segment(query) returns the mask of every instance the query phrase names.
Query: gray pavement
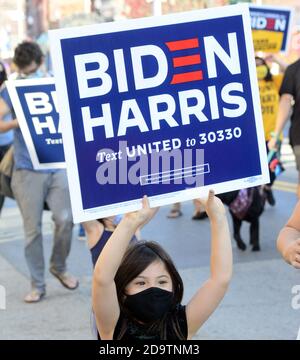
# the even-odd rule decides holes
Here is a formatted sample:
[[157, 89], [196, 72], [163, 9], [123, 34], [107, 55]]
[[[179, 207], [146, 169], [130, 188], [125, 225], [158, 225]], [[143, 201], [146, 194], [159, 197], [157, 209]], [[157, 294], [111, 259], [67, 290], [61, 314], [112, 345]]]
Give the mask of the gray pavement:
[[[291, 304], [293, 296], [291, 290], [294, 285], [300, 284], [300, 272], [285, 264], [277, 252], [275, 243], [278, 232], [288, 218], [296, 202], [294, 190], [297, 179], [293, 157], [288, 146], [284, 147], [284, 156], [286, 171], [276, 185], [275, 195], [277, 202], [274, 208], [267, 206], [261, 220], [261, 253], [252, 253], [248, 248], [246, 252], [240, 252], [233, 242], [234, 260], [234, 275], [228, 292], [220, 306], [195, 336], [196, 339], [296, 339], [300, 324], [300, 310], [293, 310]], [[47, 298], [39, 304], [30, 305], [23, 303], [22, 298], [29, 288], [29, 279], [23, 253], [23, 234], [21, 217], [14, 201], [7, 199], [0, 221], [0, 284], [6, 288], [6, 310], [0, 310], [0, 339], [91, 339], [91, 285], [92, 267], [89, 253], [85, 242], [77, 239], [78, 226], [74, 228], [73, 246], [69, 259], [69, 269], [80, 278], [80, 287], [73, 292], [66, 290], [47, 272]], [[193, 209], [191, 201], [183, 204], [183, 216], [178, 219], [166, 219], [170, 207], [163, 207], [152, 222], [146, 226], [142, 233], [143, 238], [157, 241], [165, 247], [173, 258], [183, 278], [185, 286], [184, 304], [209, 275], [210, 232], [208, 220], [198, 221], [191, 221]], [[45, 259], [49, 260], [51, 249], [51, 235], [53, 226], [49, 212], [45, 212], [43, 222]], [[249, 224], [244, 224], [242, 232], [244, 239], [248, 242]]]

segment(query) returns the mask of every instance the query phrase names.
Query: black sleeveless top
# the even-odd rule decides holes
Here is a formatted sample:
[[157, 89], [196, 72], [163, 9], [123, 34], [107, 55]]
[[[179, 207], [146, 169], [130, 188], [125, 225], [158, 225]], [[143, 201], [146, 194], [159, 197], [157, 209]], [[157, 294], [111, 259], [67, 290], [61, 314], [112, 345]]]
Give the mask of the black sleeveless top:
[[[147, 325], [138, 323], [137, 321], [127, 319], [123, 314], [121, 314], [117, 323], [114, 331], [113, 340], [117, 340], [123, 328], [123, 325], [126, 324], [125, 331], [123, 335], [120, 340], [131, 341], [144, 341], [163, 340], [160, 338], [160, 334], [150, 329]], [[177, 305], [177, 306], [170, 316], [178, 322], [180, 332], [186, 341], [188, 334], [188, 330], [186, 314], [186, 307], [182, 305]], [[171, 324], [171, 319], [167, 318], [167, 340], [178, 340], [180, 339], [174, 330]], [[102, 340], [101, 339], [98, 333], [98, 340]]]
[[[95, 267], [97, 261], [100, 254], [107, 242], [111, 235], [112, 235], [113, 231], [107, 230], [105, 229], [102, 234], [102, 235], [96, 244], [90, 249], [92, 258], [93, 266]], [[131, 239], [130, 243], [138, 241], [137, 240], [135, 236]]]

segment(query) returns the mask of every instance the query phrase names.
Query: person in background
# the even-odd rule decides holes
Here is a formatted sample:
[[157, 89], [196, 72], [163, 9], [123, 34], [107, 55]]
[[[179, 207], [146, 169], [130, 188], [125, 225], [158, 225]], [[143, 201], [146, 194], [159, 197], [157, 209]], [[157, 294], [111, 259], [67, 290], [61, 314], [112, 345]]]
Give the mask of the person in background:
[[86, 238], [86, 233], [84, 228], [82, 224], [80, 222], [78, 232], [78, 240], [80, 240], [85, 241], [87, 237]]
[[7, 73], [6, 67], [3, 61], [0, 60], [0, 88], [7, 79], [8, 78]]
[[279, 108], [274, 131], [271, 138], [268, 143], [269, 150], [273, 150], [278, 148], [278, 140], [280, 139], [280, 135], [285, 125], [290, 118], [291, 120], [291, 125], [289, 131], [289, 138], [296, 160], [296, 164], [298, 172], [298, 180], [297, 195], [300, 200], [300, 59], [287, 67], [283, 79], [279, 92], [280, 96]]
[[[260, 98], [266, 144], [267, 152], [269, 153], [268, 143], [272, 137], [275, 131], [277, 117], [279, 105], [279, 92], [283, 77], [283, 73], [279, 73], [278, 75], [272, 75], [269, 64], [274, 63], [278, 63], [282, 72], [286, 69], [286, 64], [274, 55], [270, 55], [265, 58], [255, 56]], [[265, 185], [264, 186], [264, 192], [268, 203], [272, 206], [274, 206], [276, 202], [272, 191], [272, 186], [276, 178], [275, 173], [269, 169], [270, 179], [270, 183]], [[278, 140], [282, 138], [281, 134], [278, 138]]]
[[[109, 217], [95, 220], [93, 220], [84, 222], [80, 225], [83, 227], [84, 231], [87, 235], [87, 244], [91, 254], [93, 266], [95, 266], [96, 262], [106, 243], [115, 230], [119, 222], [121, 221], [122, 217], [121, 215], [117, 215]], [[140, 237], [140, 229], [134, 235], [131, 240], [131, 242], [136, 242]]]
[[[194, 207], [194, 213], [192, 217], [192, 220], [200, 220], [204, 219], [208, 217], [203, 206], [196, 201], [193, 201]], [[171, 219], [180, 217], [181, 215], [182, 217], [181, 204], [182, 203], [174, 203], [172, 206], [170, 211], [167, 217]]]
[[[0, 163], [3, 158], [5, 154], [10, 147], [13, 141], [13, 130], [10, 130], [5, 133], [1, 133], [1, 127], [0, 130]], [[7, 79], [7, 73], [5, 65], [1, 60], [0, 63], [0, 92], [4, 83]], [[0, 195], [0, 216], [4, 204], [5, 196], [1, 194]], [[11, 120], [11, 114], [8, 114], [2, 119], [6, 122]]]
[[[22, 215], [25, 234], [25, 256], [31, 277], [31, 291], [25, 296], [24, 301], [28, 303], [37, 303], [46, 295], [46, 287], [44, 275], [45, 267], [43, 250], [42, 219], [43, 210], [45, 202], [52, 213], [52, 218], [55, 224], [54, 241], [50, 263], [50, 273], [57, 278], [64, 287], [70, 290], [76, 289], [79, 284], [78, 280], [67, 272], [66, 262], [71, 246], [73, 224], [67, 179], [65, 170], [46, 170], [38, 171], [34, 169], [21, 131], [6, 86], [0, 91], [0, 132], [14, 131], [14, 167], [11, 184], [12, 190]], [[13, 60], [16, 66], [19, 79], [42, 77], [45, 75], [40, 69], [43, 62], [43, 54], [38, 44], [28, 41], [24, 41], [16, 47]], [[5, 117], [11, 115], [11, 121], [5, 121]]]

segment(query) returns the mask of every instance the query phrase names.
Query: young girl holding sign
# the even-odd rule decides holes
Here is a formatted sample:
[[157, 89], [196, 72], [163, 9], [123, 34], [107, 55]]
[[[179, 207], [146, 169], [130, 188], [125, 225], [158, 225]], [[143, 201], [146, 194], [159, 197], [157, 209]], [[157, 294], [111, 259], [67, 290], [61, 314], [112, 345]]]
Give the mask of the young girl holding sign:
[[183, 283], [172, 261], [168, 255], [158, 244], [151, 242], [138, 242], [127, 247], [136, 230], [150, 221], [158, 209], [150, 209], [147, 197], [142, 198], [142, 210], [125, 215], [103, 249], [96, 263], [93, 279], [93, 306], [99, 337], [103, 340], [117, 339], [128, 340], [162, 340], [191, 339], [192, 337], [217, 307], [225, 294], [231, 277], [232, 269], [232, 253], [230, 236], [224, 206], [211, 190], [206, 203], [206, 210], [211, 222], [212, 237], [211, 252], [211, 276], [198, 290], [190, 300], [186, 306], [181, 305], [183, 294]]

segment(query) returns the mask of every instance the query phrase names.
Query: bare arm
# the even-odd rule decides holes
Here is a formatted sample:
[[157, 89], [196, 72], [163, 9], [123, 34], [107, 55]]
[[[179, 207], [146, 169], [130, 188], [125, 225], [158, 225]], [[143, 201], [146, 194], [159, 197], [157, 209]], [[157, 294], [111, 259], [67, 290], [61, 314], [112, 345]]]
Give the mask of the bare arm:
[[139, 227], [145, 224], [153, 217], [157, 210], [149, 208], [149, 203], [147, 197], [143, 197], [143, 208], [139, 211], [134, 213], [126, 214], [106, 244], [101, 253], [96, 264], [93, 277], [92, 294], [93, 309], [95, 314], [97, 326], [101, 339], [105, 340], [112, 339], [114, 330], [120, 314], [116, 288], [114, 280], [115, 276], [120, 265], [125, 252], [131, 239]]
[[232, 274], [232, 253], [230, 233], [225, 211], [224, 207], [220, 199], [216, 198], [211, 191], [206, 206], [206, 210], [209, 216], [211, 225], [211, 273], [210, 277], [196, 293], [189, 302], [186, 309], [188, 326], [188, 338], [190, 339], [210, 316], [217, 307], [224, 296], [227, 290]]
[[87, 241], [89, 249], [92, 249], [97, 243], [102, 235], [103, 234], [104, 228], [103, 224], [96, 220], [90, 220], [92, 221], [87, 221], [82, 223], [81, 225], [82, 225], [86, 233], [87, 237]]
[[0, 98], [0, 133], [2, 133], [6, 132], [10, 130], [18, 127], [18, 121], [15, 119], [14, 119], [10, 121], [5, 121], [3, 120], [4, 116], [10, 113], [10, 109], [9, 108], [4, 100]]
[[299, 200], [293, 212], [293, 213], [285, 226], [280, 232], [277, 241], [277, 246], [278, 250], [281, 254], [285, 260], [287, 262], [296, 268], [300, 269], [300, 202]]
[[280, 99], [278, 112], [274, 134], [275, 137], [272, 137], [268, 143], [268, 146], [270, 150], [276, 148], [276, 142], [288, 119], [290, 111], [291, 110], [293, 97], [289, 94], [283, 94]]
[[288, 64], [281, 58], [278, 55], [274, 54], [270, 54], [265, 57], [266, 62], [267, 61], [274, 62], [278, 64], [281, 72], [285, 72], [285, 71], [288, 66]]

